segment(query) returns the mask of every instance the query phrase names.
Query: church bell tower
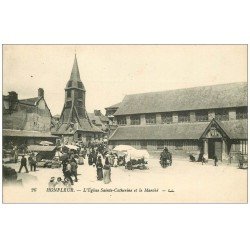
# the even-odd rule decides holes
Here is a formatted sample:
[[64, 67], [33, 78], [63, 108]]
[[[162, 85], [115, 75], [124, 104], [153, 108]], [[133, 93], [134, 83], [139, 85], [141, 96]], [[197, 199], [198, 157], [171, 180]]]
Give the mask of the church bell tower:
[[62, 111], [60, 118], [53, 131], [53, 134], [57, 135], [61, 135], [68, 140], [87, 142], [96, 136], [102, 135], [102, 131], [98, 128], [93, 125], [90, 120], [87, 113], [85, 104], [86, 92], [85, 88], [81, 80], [77, 61], [76, 54], [75, 56], [73, 66], [71, 73], [70, 78], [67, 83], [65, 90], [65, 99]]
[[65, 90], [65, 101], [63, 110], [61, 116], [61, 121], [62, 123], [66, 123], [68, 124], [77, 122], [77, 120], [87, 118], [85, 103], [86, 91], [84, 86], [80, 78], [80, 75], [77, 61], [76, 54], [75, 57], [74, 62], [69, 81], [67, 83]]

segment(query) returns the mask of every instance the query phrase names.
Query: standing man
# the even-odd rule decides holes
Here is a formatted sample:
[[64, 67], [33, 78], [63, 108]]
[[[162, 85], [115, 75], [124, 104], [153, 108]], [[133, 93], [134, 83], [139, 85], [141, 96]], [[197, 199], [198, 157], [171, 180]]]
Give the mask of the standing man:
[[71, 161], [70, 159], [67, 163], [66, 168], [64, 172], [64, 174], [65, 178], [66, 178], [70, 181], [71, 185], [74, 185], [73, 181], [71, 177], [72, 172], [71, 171]]
[[163, 168], [165, 168], [167, 165], [168, 153], [168, 149], [165, 147], [160, 156], [160, 160]]
[[32, 154], [31, 168], [31, 172], [33, 169], [34, 173], [36, 170], [36, 166], [37, 164], [36, 159], [34, 154]]
[[21, 161], [21, 165], [19, 170], [18, 173], [21, 173], [22, 168], [25, 167], [26, 173], [30, 173], [29, 172], [27, 168], [27, 160], [23, 154]]
[[36, 169], [36, 163], [37, 165], [35, 157], [33, 153], [31, 153], [28, 159], [28, 160], [30, 167], [30, 171], [34, 171], [35, 173]]
[[216, 153], [214, 156], [214, 166], [218, 166], [218, 159]]

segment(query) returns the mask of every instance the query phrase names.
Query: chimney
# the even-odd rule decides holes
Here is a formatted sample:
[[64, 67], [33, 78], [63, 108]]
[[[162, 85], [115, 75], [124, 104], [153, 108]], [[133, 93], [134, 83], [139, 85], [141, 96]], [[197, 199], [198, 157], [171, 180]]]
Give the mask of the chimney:
[[101, 111], [99, 110], [94, 110], [94, 115], [97, 116], [101, 116]]
[[15, 91], [11, 91], [10, 93], [9, 91], [9, 97], [11, 101], [17, 102], [18, 100], [18, 95]]
[[39, 88], [38, 91], [38, 97], [44, 97], [44, 92], [43, 88]]
[[10, 112], [15, 109], [15, 107], [18, 101], [18, 95], [15, 91], [11, 91], [10, 93], [9, 91], [9, 108]]

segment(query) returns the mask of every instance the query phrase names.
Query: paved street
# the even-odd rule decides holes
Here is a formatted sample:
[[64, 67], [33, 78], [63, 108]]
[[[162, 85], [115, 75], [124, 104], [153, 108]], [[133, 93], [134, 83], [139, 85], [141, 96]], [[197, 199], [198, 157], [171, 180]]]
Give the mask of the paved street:
[[[89, 202], [119, 202], [164, 202], [168, 203], [197, 202], [203, 203], [214, 202], [225, 202], [229, 203], [234, 202], [247, 202], [247, 170], [238, 169], [235, 165], [219, 165], [219, 167], [214, 167], [211, 162], [205, 165], [198, 163], [192, 163], [182, 159], [174, 159], [173, 166], [163, 169], [161, 168], [157, 159], [149, 159], [148, 170], [127, 170], [123, 167], [113, 168], [111, 176], [112, 182], [104, 185], [103, 181], [97, 181], [96, 176], [96, 169], [88, 164], [80, 165], [78, 169], [79, 181], [73, 185], [74, 192], [46, 192], [50, 178], [53, 177], [63, 177], [61, 168], [56, 169], [42, 168], [38, 168], [37, 172], [24, 173], [18, 174], [18, 179], [23, 179], [23, 187], [4, 187], [4, 200], [10, 202], [69, 202], [80, 203], [86, 200]], [[19, 164], [7, 164], [18, 171]], [[15, 189], [16, 198], [14, 199], [13, 195], [7, 194]], [[36, 192], [31, 192], [32, 188], [36, 188]], [[138, 192], [140, 187], [143, 192]], [[145, 188], [149, 191], [153, 192], [145, 192]]]

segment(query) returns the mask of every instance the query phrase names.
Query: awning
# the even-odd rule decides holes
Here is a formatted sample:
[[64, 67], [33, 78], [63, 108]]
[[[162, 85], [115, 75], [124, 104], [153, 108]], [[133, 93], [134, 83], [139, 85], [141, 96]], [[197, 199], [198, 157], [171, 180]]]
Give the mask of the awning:
[[50, 134], [52, 133], [48, 132], [32, 131], [24, 130], [17, 130], [7, 129], [3, 129], [3, 136], [10, 137], [25, 137], [48, 138], [56, 138], [58, 137]]
[[74, 145], [65, 145], [65, 147], [69, 148], [67, 149], [78, 150], [78, 147]]
[[56, 148], [56, 146], [49, 146], [33, 145], [29, 145], [28, 148], [29, 151], [38, 152], [50, 152], [55, 150]]

